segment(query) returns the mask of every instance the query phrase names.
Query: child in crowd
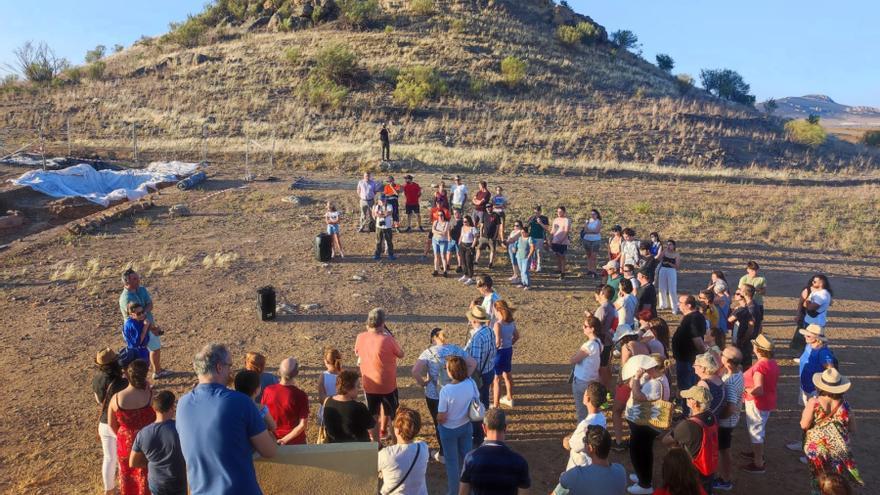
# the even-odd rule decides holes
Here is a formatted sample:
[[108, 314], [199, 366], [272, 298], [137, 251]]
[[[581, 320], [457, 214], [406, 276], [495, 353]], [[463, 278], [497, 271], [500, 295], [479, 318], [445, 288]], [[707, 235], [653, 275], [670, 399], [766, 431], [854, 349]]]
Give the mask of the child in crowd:
[[317, 417], [318, 424], [323, 424], [323, 403], [326, 398], [335, 395], [337, 378], [342, 369], [341, 351], [331, 347], [325, 347], [324, 350], [323, 360], [326, 368], [322, 373], [318, 385], [318, 397], [320, 405]]
[[277, 427], [273, 417], [269, 413], [268, 407], [256, 401], [257, 395], [261, 392], [260, 383], [260, 375], [254, 371], [242, 370], [235, 375], [234, 382], [234, 389], [250, 397], [254, 402], [270, 433], [274, 435]]
[[176, 408], [176, 400], [173, 392], [165, 390], [154, 395], [151, 401], [151, 405], [156, 414], [156, 421], [139, 430], [134, 440], [129, 458], [126, 462], [133, 468], [147, 468], [148, 476], [148, 489], [155, 494], [187, 493], [186, 463], [181, 448], [175, 420]]
[[583, 397], [583, 403], [586, 407], [588, 414], [585, 419], [579, 422], [573, 434], [563, 438], [563, 447], [570, 451], [569, 459], [566, 470], [570, 469], [576, 466], [585, 466], [590, 464], [590, 460], [584, 440], [586, 435], [588, 426], [595, 425], [606, 428], [607, 423], [605, 415], [600, 409], [606, 398], [607, 390], [599, 381], [590, 381]]
[[340, 235], [340, 227], [339, 223], [340, 219], [340, 213], [338, 212], [336, 207], [332, 202], [328, 201], [326, 204], [325, 220], [327, 225], [327, 234], [332, 237], [332, 256], [342, 258], [344, 257], [341, 246]]
[[714, 305], [715, 295], [714, 290], [707, 290], [709, 289], [700, 291], [698, 298], [703, 308], [703, 313], [708, 323], [710, 328], [719, 327], [719, 313], [718, 308]]

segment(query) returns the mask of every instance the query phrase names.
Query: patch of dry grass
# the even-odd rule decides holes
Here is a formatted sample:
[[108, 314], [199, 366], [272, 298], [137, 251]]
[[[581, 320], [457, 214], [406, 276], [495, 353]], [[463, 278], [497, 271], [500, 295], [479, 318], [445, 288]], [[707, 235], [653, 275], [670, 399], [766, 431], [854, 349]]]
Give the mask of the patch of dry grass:
[[202, 264], [205, 269], [227, 269], [235, 262], [240, 259], [240, 255], [235, 252], [218, 252], [206, 255], [202, 260]]

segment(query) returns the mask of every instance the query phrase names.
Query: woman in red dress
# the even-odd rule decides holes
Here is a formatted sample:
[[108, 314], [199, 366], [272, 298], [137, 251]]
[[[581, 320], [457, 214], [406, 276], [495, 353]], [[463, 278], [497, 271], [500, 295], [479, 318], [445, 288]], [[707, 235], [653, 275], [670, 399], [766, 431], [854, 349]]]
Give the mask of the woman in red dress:
[[115, 433], [117, 437], [117, 451], [120, 468], [120, 495], [149, 495], [146, 468], [129, 468], [129, 457], [132, 445], [138, 432], [145, 426], [155, 421], [156, 415], [151, 405], [152, 391], [147, 379], [149, 365], [145, 360], [137, 359], [127, 366], [126, 373], [129, 383], [128, 387], [114, 395], [110, 402], [108, 413], [109, 426]]

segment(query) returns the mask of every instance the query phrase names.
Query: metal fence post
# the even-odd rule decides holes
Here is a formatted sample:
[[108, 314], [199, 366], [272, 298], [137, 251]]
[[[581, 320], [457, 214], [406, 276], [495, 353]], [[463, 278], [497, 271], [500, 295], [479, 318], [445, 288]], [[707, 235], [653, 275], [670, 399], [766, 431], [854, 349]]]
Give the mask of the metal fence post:
[[132, 140], [134, 160], [135, 166], [139, 166], [138, 146], [137, 143], [137, 124], [132, 121], [132, 130], [131, 128], [132, 136]]
[[68, 115], [66, 118], [66, 123], [67, 145], [68, 151], [67, 156], [70, 157], [72, 156], [72, 146], [71, 142], [70, 123], [70, 118]]

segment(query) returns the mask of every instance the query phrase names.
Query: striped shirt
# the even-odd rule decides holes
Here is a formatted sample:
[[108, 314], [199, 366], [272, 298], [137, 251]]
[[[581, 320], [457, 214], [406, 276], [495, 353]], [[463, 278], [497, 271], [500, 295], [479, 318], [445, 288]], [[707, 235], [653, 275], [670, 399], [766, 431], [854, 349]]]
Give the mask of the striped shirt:
[[494, 362], [496, 351], [494, 334], [488, 326], [484, 324], [479, 329], [473, 331], [465, 349], [474, 359], [477, 363], [479, 374], [487, 374], [493, 370]]

